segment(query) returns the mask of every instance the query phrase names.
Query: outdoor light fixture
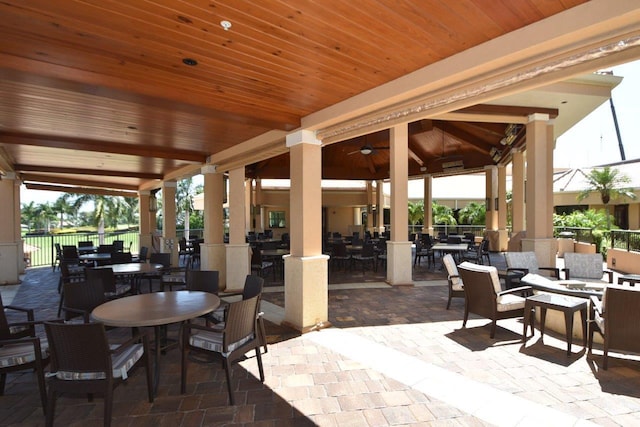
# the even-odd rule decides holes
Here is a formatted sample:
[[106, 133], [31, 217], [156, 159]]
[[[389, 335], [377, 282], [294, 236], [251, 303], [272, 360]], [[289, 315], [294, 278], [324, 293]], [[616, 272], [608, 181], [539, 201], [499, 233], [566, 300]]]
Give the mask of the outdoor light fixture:
[[464, 165], [462, 161], [463, 160], [457, 160], [453, 161], [445, 162], [442, 163], [442, 167], [443, 171], [447, 171], [464, 169]]
[[366, 145], [360, 148], [360, 153], [364, 155], [369, 155], [373, 152], [373, 148], [369, 145]]
[[157, 212], [158, 208], [158, 205], [156, 195], [157, 190], [151, 192], [149, 200], [149, 212], [153, 212], [153, 213]]
[[518, 124], [508, 124], [505, 130], [505, 137], [504, 137], [500, 140], [500, 144], [503, 145], [511, 145], [515, 140], [517, 135], [522, 127], [522, 125]]
[[491, 157], [494, 162], [498, 162], [502, 156], [502, 151], [497, 149], [496, 147], [492, 147], [489, 153]]

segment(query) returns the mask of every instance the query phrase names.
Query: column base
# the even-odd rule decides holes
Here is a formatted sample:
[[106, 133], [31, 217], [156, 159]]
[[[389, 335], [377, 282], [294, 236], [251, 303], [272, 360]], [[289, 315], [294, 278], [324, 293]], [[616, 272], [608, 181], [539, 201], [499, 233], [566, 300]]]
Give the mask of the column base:
[[556, 263], [557, 245], [557, 240], [554, 238], [544, 238], [534, 239], [524, 238], [522, 241], [522, 252], [528, 252], [532, 251], [536, 253], [536, 256], [540, 265], [547, 267], [555, 267]]
[[225, 246], [226, 250], [226, 291], [231, 292], [240, 292], [243, 290], [246, 276], [251, 273], [250, 258], [250, 244], [245, 244], [233, 245], [229, 244]]
[[16, 243], [0, 243], [0, 285], [16, 284], [20, 284], [19, 273], [19, 267], [25, 263], [20, 255], [20, 246]]
[[219, 271], [219, 290], [226, 290], [226, 251], [224, 243], [217, 243], [213, 244], [209, 243], [201, 243], [201, 249], [200, 270], [215, 270]]
[[412, 273], [412, 242], [405, 242], [387, 241], [387, 281], [389, 284], [394, 286], [409, 285], [413, 286]]
[[507, 251], [509, 238], [508, 234], [508, 230], [504, 229], [499, 229], [498, 232], [498, 241], [499, 251], [502, 252]]
[[328, 320], [328, 256], [324, 255], [305, 257], [296, 257], [289, 255], [284, 257], [285, 279], [285, 315], [283, 324], [302, 332], [307, 332], [331, 326]]

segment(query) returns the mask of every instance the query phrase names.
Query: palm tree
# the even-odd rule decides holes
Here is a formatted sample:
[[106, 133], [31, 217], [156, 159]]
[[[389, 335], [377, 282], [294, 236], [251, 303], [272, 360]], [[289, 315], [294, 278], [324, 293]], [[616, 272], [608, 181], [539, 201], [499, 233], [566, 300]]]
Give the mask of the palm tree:
[[59, 215], [59, 228], [64, 228], [64, 220], [65, 216], [73, 215], [76, 211], [71, 203], [69, 203], [70, 196], [69, 193], [65, 193], [56, 199], [52, 207], [53, 211]]
[[416, 225], [420, 224], [424, 222], [424, 201], [420, 200], [421, 201], [414, 202], [408, 201], [408, 216], [410, 225]]
[[29, 231], [30, 231], [37, 226], [37, 215], [38, 217], [37, 207], [33, 201], [28, 204], [23, 204], [21, 210], [21, 214], [22, 220], [28, 227]]
[[611, 228], [609, 212], [609, 203], [611, 199], [614, 199], [627, 197], [634, 200], [636, 196], [631, 189], [625, 186], [631, 182], [629, 177], [621, 173], [617, 169], [606, 166], [601, 169], [593, 168], [589, 174], [583, 174], [587, 180], [590, 187], [582, 191], [578, 196], [578, 202], [589, 196], [591, 192], [596, 192], [600, 193], [602, 202], [605, 206], [607, 222], [607, 229]]
[[461, 209], [459, 213], [459, 217], [460, 223], [467, 224], [476, 225], [480, 225], [485, 224], [486, 218], [486, 208], [484, 204], [473, 202], [471, 202]]
[[453, 214], [453, 210], [449, 207], [441, 205], [434, 201], [432, 204], [433, 220], [434, 224], [449, 225], [456, 225], [457, 222]]
[[108, 217], [112, 223], [114, 220], [114, 213], [109, 217], [109, 211], [111, 210], [115, 212], [114, 205], [115, 207], [114, 197], [110, 197], [101, 195], [84, 194], [77, 197], [74, 202], [74, 207], [78, 210], [83, 205], [87, 203], [92, 203], [94, 207], [92, 218], [92, 225], [97, 227], [101, 242], [104, 236], [105, 226], [105, 221]]
[[185, 239], [189, 239], [190, 221], [190, 215], [194, 208], [193, 196], [194, 196], [193, 182], [192, 178], [187, 178], [179, 181], [176, 192], [176, 206], [178, 213], [182, 212], [184, 215], [184, 235]]

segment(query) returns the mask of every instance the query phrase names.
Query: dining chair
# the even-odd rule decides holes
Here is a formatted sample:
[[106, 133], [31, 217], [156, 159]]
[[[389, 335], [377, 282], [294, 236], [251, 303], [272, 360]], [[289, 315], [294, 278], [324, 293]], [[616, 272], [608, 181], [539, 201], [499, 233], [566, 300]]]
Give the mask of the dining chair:
[[609, 351], [613, 351], [617, 353], [640, 353], [640, 313], [640, 288], [630, 287], [610, 284], [604, 289], [604, 294], [601, 301], [595, 296], [591, 297], [592, 316], [589, 323], [588, 354], [592, 354], [594, 333], [598, 332], [603, 338], [603, 369], [608, 370]]
[[434, 250], [430, 246], [426, 245], [421, 239], [416, 241], [416, 245], [414, 259], [414, 267], [421, 262], [422, 258], [427, 258], [428, 263], [427, 268], [430, 268], [432, 264], [435, 266], [435, 255]]
[[103, 323], [66, 324], [59, 322], [46, 322], [45, 327], [51, 355], [51, 374], [48, 381], [48, 403], [46, 413], [46, 426], [53, 426], [56, 402], [60, 393], [88, 393], [90, 400], [95, 392], [104, 395], [104, 426], [111, 425], [114, 388], [127, 379], [130, 371], [135, 365], [141, 364], [145, 365], [148, 399], [153, 404], [153, 381], [150, 367], [151, 362], [148, 338], [146, 334], [137, 332], [127, 341], [116, 346], [110, 346]]
[[149, 248], [145, 246], [141, 246], [137, 257], [133, 257], [132, 260], [133, 262], [146, 263], [147, 261]]
[[64, 320], [67, 321], [80, 317], [87, 324], [90, 320], [90, 316], [93, 309], [107, 301], [102, 283], [97, 281], [84, 281], [80, 282], [71, 282], [63, 284], [64, 294], [64, 301], [62, 305], [62, 310], [64, 313]]
[[[40, 392], [41, 403], [44, 411], [46, 407], [46, 391], [44, 379], [44, 367], [48, 361], [48, 348], [46, 340], [41, 340], [37, 337], [35, 328], [38, 323], [34, 319], [34, 310], [12, 305], [4, 305], [0, 293], [0, 396], [4, 395], [7, 373], [25, 370], [35, 370]], [[9, 322], [6, 316], [6, 311], [20, 313], [21, 321]]]
[[366, 266], [369, 262], [371, 264], [371, 268], [375, 271], [377, 271], [377, 264], [375, 254], [375, 249], [373, 243], [367, 243], [362, 246], [362, 250], [358, 253], [352, 256], [352, 260], [356, 263], [360, 263], [362, 268], [362, 272], [364, 275]]
[[261, 251], [258, 247], [252, 250], [251, 259], [251, 270], [256, 272], [259, 276], [264, 277], [265, 271], [271, 270], [273, 274], [273, 279], [276, 280], [276, 275], [274, 263], [270, 261], [266, 261], [262, 259]]
[[225, 371], [230, 405], [235, 405], [234, 388], [232, 381], [231, 368], [233, 363], [242, 358], [249, 351], [255, 349], [261, 383], [265, 380], [260, 348], [261, 344], [257, 326], [257, 320], [260, 298], [260, 294], [250, 298], [230, 303], [225, 313], [224, 326], [215, 325], [211, 327], [192, 323], [184, 323], [180, 334], [182, 341], [181, 370], [181, 394], [185, 393], [186, 389], [189, 352], [216, 353], [222, 357]]
[[83, 265], [67, 262], [63, 260], [60, 264], [59, 269], [60, 273], [58, 287], [58, 292], [60, 296], [57, 314], [58, 318], [61, 314], [65, 296], [64, 293], [64, 286], [66, 283], [77, 282], [83, 282], [85, 279], [85, 273], [86, 267]]
[[[498, 273], [496, 267], [480, 265], [468, 262], [463, 262], [457, 267], [464, 286], [465, 298], [465, 309], [462, 328], [465, 328], [470, 313], [476, 314], [492, 321], [491, 325], [490, 338], [494, 338], [497, 320], [524, 316], [525, 297], [516, 294], [526, 294], [531, 292], [531, 287], [525, 286], [502, 291]], [[533, 322], [530, 322], [532, 332], [533, 334]]]
[[[152, 292], [153, 288], [153, 280], [161, 280], [163, 275], [171, 272], [171, 253], [166, 253], [155, 252], [150, 254], [149, 261], [150, 264], [158, 264], [162, 265], [162, 269], [156, 272], [145, 274], [142, 279], [147, 280], [149, 287], [149, 292]], [[140, 289], [137, 289], [137, 292], [140, 292]]]
[[93, 285], [95, 281], [95, 286], [102, 286], [106, 298], [111, 299], [118, 298], [132, 293], [133, 291], [130, 281], [124, 281], [119, 282], [114, 273], [112, 268], [100, 267], [102, 268], [88, 268], [86, 271], [86, 281], [91, 285]]
[[350, 264], [351, 260], [351, 255], [348, 253], [345, 242], [337, 242], [332, 245], [330, 260], [330, 265], [332, 266], [337, 263], [336, 267], [340, 266], [344, 270], [346, 271], [346, 266]]
[[448, 291], [448, 299], [446, 309], [449, 310], [452, 298], [464, 298], [465, 296], [464, 285], [459, 273], [454, 259], [451, 254], [447, 254], [442, 257], [442, 262], [445, 267], [447, 271]]
[[536, 256], [535, 252], [529, 251], [527, 252], [505, 252], [504, 254], [508, 272], [513, 271], [517, 271], [525, 275], [530, 273], [533, 274], [541, 274], [548, 276], [552, 275], [555, 279], [559, 279], [559, 269], [554, 267], [540, 267]]

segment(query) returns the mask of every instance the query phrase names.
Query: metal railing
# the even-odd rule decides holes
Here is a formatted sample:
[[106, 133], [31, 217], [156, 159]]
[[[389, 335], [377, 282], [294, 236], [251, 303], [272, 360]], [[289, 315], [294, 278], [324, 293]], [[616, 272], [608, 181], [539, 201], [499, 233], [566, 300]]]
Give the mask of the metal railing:
[[39, 234], [28, 234], [23, 237], [25, 253], [25, 257], [28, 261], [28, 266], [41, 266], [54, 265], [56, 257], [55, 243], [59, 243], [61, 246], [66, 245], [78, 246], [78, 241], [92, 241], [95, 247], [104, 244], [111, 244], [116, 240], [123, 240], [125, 250], [131, 249], [132, 251], [137, 252], [139, 245], [139, 231], [126, 231], [119, 232], [105, 233], [101, 235], [97, 233]]
[[622, 230], [611, 230], [610, 234], [611, 238], [611, 248], [621, 249], [623, 250], [640, 252], [640, 231]]
[[[561, 233], [571, 233], [571, 237], [573, 237], [577, 242], [587, 243], [591, 244], [596, 243], [596, 239], [593, 233], [593, 229], [589, 228], [579, 227], [566, 227], [554, 227], [554, 237], [564, 237]], [[569, 238], [569, 234], [565, 235]]]

